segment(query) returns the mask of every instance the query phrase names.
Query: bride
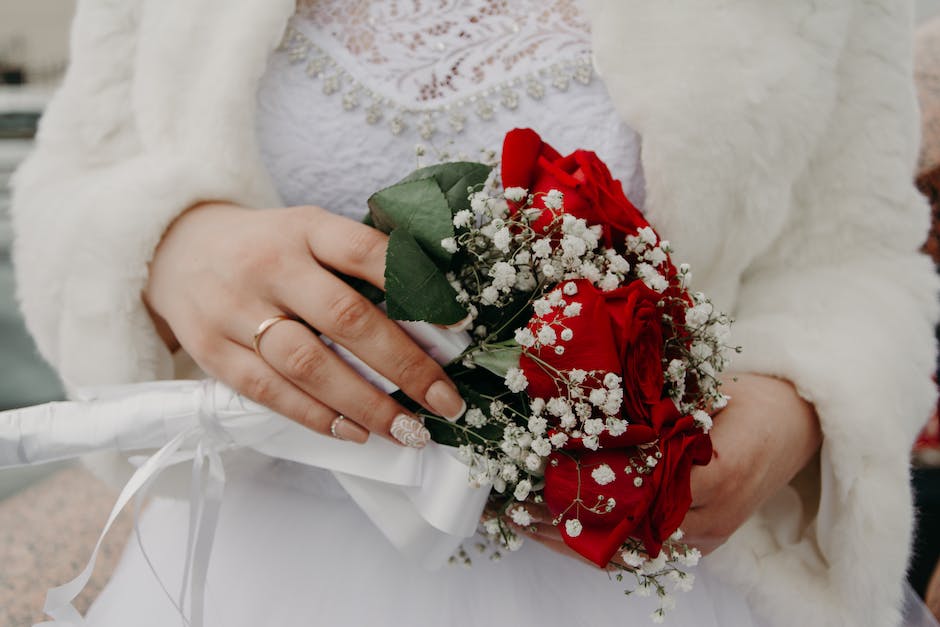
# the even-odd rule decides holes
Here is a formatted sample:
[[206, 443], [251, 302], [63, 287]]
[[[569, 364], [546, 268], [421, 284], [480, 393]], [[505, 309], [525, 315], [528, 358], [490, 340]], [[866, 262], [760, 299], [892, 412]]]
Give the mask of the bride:
[[[435, 0], [431, 1], [183, 0], [83, 1], [74, 20], [71, 68], [42, 120], [37, 149], [14, 179], [15, 256], [22, 307], [38, 345], [72, 391], [81, 386], [210, 375], [313, 430], [356, 442], [383, 437], [403, 446], [424, 447], [428, 433], [414, 417], [326, 350], [311, 328], [332, 336], [429, 410], [456, 417], [464, 406], [442, 369], [386, 318], [334, 277], [333, 270], [383, 285], [384, 236], [360, 224], [368, 193], [398, 179], [414, 166], [416, 148], [436, 158], [478, 157], [513, 127], [531, 126], [564, 152], [580, 147], [596, 150], [696, 274], [694, 285], [736, 316], [734, 342], [745, 347], [726, 389], [733, 399], [714, 421], [715, 460], [693, 474], [693, 508], [683, 525], [688, 541], [706, 552], [695, 588], [666, 619], [677, 625], [897, 625], [912, 513], [907, 481], [908, 449], [932, 403], [936, 285], [930, 262], [916, 252], [926, 232], [927, 209], [910, 182], [918, 140], [910, 61], [911, 2], [676, 0], [672, 2]], [[244, 453], [233, 460], [207, 583], [208, 625], [510, 624], [603, 625], [646, 621], [654, 600], [629, 598], [603, 573], [566, 554], [558, 536], [538, 536], [497, 564], [476, 556], [473, 567], [427, 572], [402, 560], [326, 472]], [[88, 616], [92, 625], [168, 625], [181, 619], [165, 592], [179, 587], [189, 508], [180, 500], [156, 499], [142, 516], [141, 547], [134, 542]]]

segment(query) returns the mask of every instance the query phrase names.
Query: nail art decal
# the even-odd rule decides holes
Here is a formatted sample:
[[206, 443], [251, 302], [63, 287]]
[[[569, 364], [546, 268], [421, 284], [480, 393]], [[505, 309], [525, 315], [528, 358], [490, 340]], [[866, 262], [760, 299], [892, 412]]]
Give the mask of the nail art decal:
[[411, 417], [404, 415], [399, 415], [393, 420], [390, 430], [391, 435], [397, 440], [406, 446], [414, 448], [424, 448], [430, 439], [430, 433], [421, 422]]

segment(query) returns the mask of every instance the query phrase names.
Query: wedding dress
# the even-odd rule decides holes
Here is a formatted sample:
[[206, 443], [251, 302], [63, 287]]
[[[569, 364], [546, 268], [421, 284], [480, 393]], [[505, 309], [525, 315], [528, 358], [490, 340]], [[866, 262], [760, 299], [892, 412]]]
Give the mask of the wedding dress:
[[[346, 2], [332, 0], [300, 6], [260, 85], [257, 127], [263, 156], [286, 205], [316, 204], [360, 220], [370, 193], [401, 178], [418, 164], [448, 159], [483, 159], [486, 151], [499, 151], [504, 133], [514, 127], [531, 126], [563, 153], [578, 148], [594, 149], [624, 183], [627, 194], [642, 206], [643, 189], [638, 136], [621, 121], [591, 65], [588, 25], [577, 1], [504, 3], [491, 0], [423, 2]], [[591, 626], [648, 623], [659, 599], [623, 595], [626, 585], [594, 567], [557, 554], [533, 541], [497, 560], [475, 548], [474, 538], [464, 543], [473, 565], [450, 564], [431, 572], [405, 560], [359, 510], [329, 472], [244, 451], [227, 457], [227, 485], [207, 580], [206, 625], [232, 627], [274, 625], [406, 625], [417, 627], [488, 625]], [[139, 542], [133, 536], [112, 580], [89, 611], [89, 623], [98, 627], [182, 625], [181, 614], [173, 603], [183, 575], [189, 505], [183, 500], [156, 498], [141, 516]], [[738, 593], [709, 574], [707, 557], [697, 569], [693, 591], [676, 595], [677, 608], [667, 614], [667, 625], [704, 627], [760, 625]]]

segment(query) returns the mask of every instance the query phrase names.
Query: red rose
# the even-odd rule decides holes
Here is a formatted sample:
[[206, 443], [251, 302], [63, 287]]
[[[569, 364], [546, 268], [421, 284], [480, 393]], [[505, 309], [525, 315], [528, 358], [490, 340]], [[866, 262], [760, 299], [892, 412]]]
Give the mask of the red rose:
[[658, 487], [647, 513], [631, 535], [642, 541], [649, 555], [656, 556], [660, 551], [662, 545], [679, 527], [691, 506], [690, 476], [692, 465], [707, 465], [713, 455], [711, 438], [698, 427], [691, 416], [682, 416], [672, 401], [665, 399], [653, 409], [654, 428], [660, 431], [659, 449], [662, 455], [652, 473], [651, 482]]
[[[595, 451], [556, 451], [551, 454], [545, 473], [544, 500], [552, 515], [562, 519], [562, 537], [567, 545], [601, 567], [605, 567], [628, 538], [633, 537], [641, 541], [649, 555], [656, 556], [664, 542], [680, 525], [691, 505], [690, 476], [692, 464], [706, 465], [712, 456], [711, 439], [696, 427], [691, 417], [680, 415], [671, 400], [664, 399], [654, 407], [652, 412], [654, 427], [662, 430], [658, 444], [659, 457], [651, 473], [639, 474], [635, 468], [645, 466], [646, 457], [657, 449], [632, 446]], [[576, 534], [569, 533], [565, 523], [577, 519], [582, 529]], [[646, 427], [635, 426], [627, 428], [627, 434]]]
[[[560, 283], [553, 291], [558, 292], [565, 304], [580, 303], [580, 315], [569, 317], [564, 316], [564, 306], [553, 308], [547, 315], [532, 317], [527, 328], [535, 335], [547, 324], [555, 331], [557, 339], [554, 345], [523, 349], [520, 365], [529, 383], [527, 391], [531, 397], [548, 398], [566, 394], [566, 384], [557, 378], [554, 372], [576, 369], [601, 372], [600, 379], [608, 372], [622, 377], [624, 394], [622, 416], [632, 423], [649, 423], [649, 408], [659, 402], [663, 393], [663, 334], [661, 313], [657, 306], [661, 296], [638, 281], [611, 291], [603, 292], [584, 279]], [[564, 294], [564, 286], [573, 282], [578, 292], [570, 296]], [[571, 339], [566, 341], [561, 334], [565, 328], [572, 332]], [[557, 346], [564, 347], [561, 355], [556, 352]]]
[[635, 234], [639, 228], [650, 226], [639, 210], [625, 196], [621, 182], [612, 178], [608, 168], [592, 151], [577, 150], [564, 158], [531, 129], [515, 129], [505, 135], [502, 157], [502, 181], [504, 188], [521, 187], [536, 195], [534, 206], [544, 211], [532, 225], [537, 231], [548, 226], [556, 216], [555, 212], [545, 208], [543, 198], [552, 188], [564, 193], [564, 208], [560, 211], [586, 220], [589, 225], [602, 225], [604, 235], [602, 241], [605, 246], [622, 250], [625, 235]]

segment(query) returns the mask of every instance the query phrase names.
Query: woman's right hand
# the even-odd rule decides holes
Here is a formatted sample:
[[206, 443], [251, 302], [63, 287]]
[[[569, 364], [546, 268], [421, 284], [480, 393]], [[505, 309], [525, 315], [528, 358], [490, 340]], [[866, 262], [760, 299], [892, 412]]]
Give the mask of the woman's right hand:
[[[220, 203], [198, 205], [180, 216], [167, 230], [153, 257], [144, 298], [159, 327], [165, 323], [175, 340], [203, 370], [248, 397], [320, 433], [330, 434], [332, 426], [340, 438], [363, 443], [371, 431], [411, 447], [423, 447], [431, 436], [421, 422], [390, 397], [367, 382], [318, 338], [312, 328], [341, 344], [431, 412], [456, 420], [466, 406], [442, 368], [385, 314], [330, 271], [334, 270], [383, 288], [387, 237], [377, 230], [319, 208], [307, 206], [257, 211]], [[273, 324], [260, 338], [258, 355], [252, 348], [252, 339], [261, 322], [280, 314], [295, 318]]]

